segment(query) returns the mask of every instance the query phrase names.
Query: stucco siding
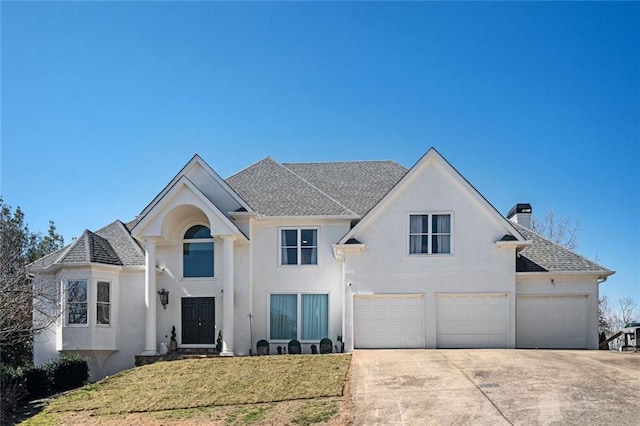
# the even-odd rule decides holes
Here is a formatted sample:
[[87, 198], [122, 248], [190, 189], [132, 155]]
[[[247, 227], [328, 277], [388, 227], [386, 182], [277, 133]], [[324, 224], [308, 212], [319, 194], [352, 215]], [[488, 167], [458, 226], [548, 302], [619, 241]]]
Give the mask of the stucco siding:
[[[343, 294], [342, 279], [342, 265], [333, 255], [332, 244], [338, 241], [349, 229], [349, 222], [345, 220], [327, 220], [301, 219], [284, 221], [269, 219], [254, 222], [252, 227], [253, 261], [253, 309], [254, 321], [253, 325], [254, 343], [261, 339], [269, 339], [269, 315], [268, 306], [270, 293], [328, 293], [329, 314], [328, 337], [335, 342], [338, 334], [342, 334], [342, 298]], [[318, 228], [318, 265], [280, 266], [280, 245], [279, 232], [283, 228]], [[286, 342], [272, 342], [272, 353], [278, 345], [282, 346]], [[308, 352], [311, 343], [303, 344], [303, 351]]]
[[[505, 228], [475, 196], [439, 164], [434, 163], [432, 167], [426, 168], [407, 185], [396, 193], [365, 228], [354, 236], [367, 246], [363, 252], [345, 255], [345, 280], [348, 288], [347, 299], [351, 301], [354, 294], [381, 293], [424, 293], [426, 307], [425, 343], [428, 348], [436, 348], [436, 296], [441, 293], [504, 293], [508, 294], [509, 324], [508, 348], [515, 346], [515, 254], [513, 249], [498, 249], [495, 244], [505, 233]], [[409, 255], [409, 214], [448, 213], [452, 215], [452, 254]], [[346, 305], [347, 347], [352, 348], [352, 301]]]
[[588, 298], [587, 303], [588, 304], [587, 315], [588, 324], [587, 329], [587, 349], [598, 349], [598, 304], [599, 292], [597, 276], [587, 275], [563, 274], [525, 274], [517, 274], [516, 281], [516, 285], [517, 295], [530, 296], [560, 296], [583, 295]]

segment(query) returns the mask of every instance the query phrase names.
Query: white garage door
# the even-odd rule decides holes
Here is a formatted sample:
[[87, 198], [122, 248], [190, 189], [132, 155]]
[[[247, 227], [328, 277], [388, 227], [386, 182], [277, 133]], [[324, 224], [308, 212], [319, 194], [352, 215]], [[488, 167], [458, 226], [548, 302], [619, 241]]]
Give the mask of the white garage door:
[[588, 320], [588, 298], [585, 294], [580, 296], [518, 296], [516, 308], [516, 347], [521, 348], [587, 348]]
[[354, 300], [354, 342], [355, 348], [424, 348], [424, 294], [376, 294], [374, 295], [355, 295]]
[[507, 347], [509, 325], [508, 314], [508, 299], [507, 294], [441, 294], [437, 296], [437, 348], [503, 348]]

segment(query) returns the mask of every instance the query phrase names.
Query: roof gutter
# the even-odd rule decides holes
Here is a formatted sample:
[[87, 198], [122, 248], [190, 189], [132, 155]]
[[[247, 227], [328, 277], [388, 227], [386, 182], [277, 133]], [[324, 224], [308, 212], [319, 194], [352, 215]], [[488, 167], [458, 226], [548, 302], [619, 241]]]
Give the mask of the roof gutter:
[[597, 276], [598, 283], [606, 281], [607, 278], [615, 273], [617, 271], [605, 270], [600, 270], [596, 271], [550, 271], [520, 272], [516, 272], [516, 276], [527, 277], [549, 277], [550, 275], [561, 276]]

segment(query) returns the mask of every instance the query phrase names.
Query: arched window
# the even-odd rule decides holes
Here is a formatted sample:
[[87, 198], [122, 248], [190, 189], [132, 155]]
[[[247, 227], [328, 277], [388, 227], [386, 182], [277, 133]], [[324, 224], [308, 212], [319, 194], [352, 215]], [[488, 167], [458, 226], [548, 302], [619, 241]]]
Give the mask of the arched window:
[[209, 230], [206, 226], [200, 225], [194, 225], [185, 232], [183, 240], [183, 277], [187, 278], [198, 277], [214, 277], [214, 242]]

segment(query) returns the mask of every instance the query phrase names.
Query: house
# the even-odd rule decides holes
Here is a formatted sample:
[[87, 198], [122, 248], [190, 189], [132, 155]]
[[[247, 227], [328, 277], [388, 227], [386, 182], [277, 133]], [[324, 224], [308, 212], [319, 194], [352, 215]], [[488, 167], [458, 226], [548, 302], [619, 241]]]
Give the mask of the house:
[[[268, 157], [224, 180], [196, 154], [139, 215], [129, 223], [116, 221], [94, 232], [86, 230], [72, 244], [31, 264], [34, 282], [56, 282], [63, 311], [59, 323], [36, 337], [33, 347], [36, 365], [67, 351], [90, 356], [93, 379], [133, 366], [135, 354], [156, 354], [174, 326], [180, 348], [213, 348], [220, 332], [223, 342], [221, 355], [250, 355], [259, 339], [269, 340], [271, 352], [297, 338], [306, 352], [323, 337], [342, 337], [347, 351], [357, 348], [569, 348], [598, 349], [598, 285], [615, 273], [539, 236], [530, 229], [531, 205], [518, 203], [505, 218], [453, 167], [432, 147], [410, 170], [392, 161], [316, 163], [280, 163]], [[158, 292], [168, 293], [168, 304], [161, 306]]]

